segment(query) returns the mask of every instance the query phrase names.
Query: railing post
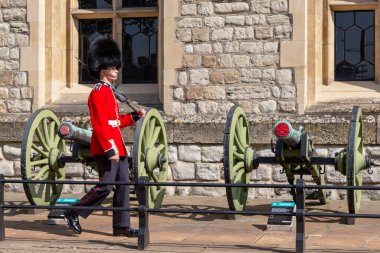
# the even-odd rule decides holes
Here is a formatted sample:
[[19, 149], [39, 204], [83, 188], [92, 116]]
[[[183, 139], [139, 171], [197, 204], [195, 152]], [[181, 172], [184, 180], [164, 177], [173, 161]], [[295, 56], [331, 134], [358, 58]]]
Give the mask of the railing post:
[[306, 252], [305, 235], [305, 203], [304, 184], [304, 180], [302, 179], [297, 179], [296, 188], [296, 253], [302, 253]]
[[147, 248], [149, 244], [150, 239], [149, 236], [149, 214], [147, 210], [148, 210], [148, 184], [147, 186], [148, 178], [146, 177], [140, 177], [138, 180], [136, 188], [137, 188], [136, 194], [137, 192], [139, 206], [138, 207], [139, 224], [138, 239], [138, 250], [143, 250]]
[[2, 173], [0, 176], [0, 241], [4, 241], [5, 239], [5, 232], [4, 215], [4, 176]]

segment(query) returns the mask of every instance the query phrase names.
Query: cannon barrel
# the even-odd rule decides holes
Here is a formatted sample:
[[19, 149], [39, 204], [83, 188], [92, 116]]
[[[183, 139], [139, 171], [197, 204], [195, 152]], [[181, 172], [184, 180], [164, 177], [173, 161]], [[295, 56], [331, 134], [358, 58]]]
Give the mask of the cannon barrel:
[[63, 139], [75, 141], [84, 146], [89, 147], [91, 141], [92, 131], [88, 129], [84, 129], [76, 126], [69, 122], [64, 122], [59, 125], [58, 132], [59, 137]]
[[273, 131], [277, 139], [282, 139], [288, 146], [293, 147], [297, 146], [300, 143], [303, 127], [300, 127], [299, 130], [295, 130], [288, 121], [280, 121], [275, 124]]

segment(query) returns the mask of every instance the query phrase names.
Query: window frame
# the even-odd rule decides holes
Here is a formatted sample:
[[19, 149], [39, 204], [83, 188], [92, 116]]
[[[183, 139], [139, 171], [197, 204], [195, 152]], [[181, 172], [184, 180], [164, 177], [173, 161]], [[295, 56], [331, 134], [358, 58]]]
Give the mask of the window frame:
[[[280, 48], [280, 68], [291, 68], [293, 72], [293, 78], [297, 88], [297, 105], [298, 113], [301, 114], [329, 109], [339, 112], [342, 108], [341, 104], [346, 102], [351, 103], [354, 99], [358, 104], [368, 102], [368, 99], [380, 100], [380, 71], [376, 71], [380, 68], [380, 46], [380, 41], [375, 40], [375, 81], [358, 81], [338, 82], [334, 81], [335, 72], [334, 37], [335, 37], [333, 16], [334, 11], [367, 10], [375, 10], [375, 36], [380, 36], [380, 5], [378, 0], [351, 0], [347, 1], [337, 0], [308, 1], [300, 0], [289, 0], [289, 13], [293, 18], [293, 28], [292, 39], [288, 41], [281, 41]], [[328, 103], [327, 108], [325, 103]]]
[[[149, 44], [150, 48], [148, 50], [149, 53], [154, 48], [155, 51], [154, 52], [156, 56], [152, 58], [150, 54], [149, 57], [149, 63], [154, 64], [151, 59], [155, 58], [155, 76], [150, 80], [145, 82], [141, 80], [138, 80], [134, 82], [130, 80], [122, 80], [124, 79], [129, 79], [123, 75], [121, 75], [121, 83], [126, 85], [143, 84], [158, 84], [158, 30], [158, 18], [156, 17], [144, 17], [140, 18], [134, 17], [125, 17], [127, 18], [122, 18], [122, 39], [121, 43], [123, 44], [125, 42], [124, 39], [124, 31], [125, 25], [126, 20], [131, 19], [137, 20], [142, 19], [148, 19], [155, 20], [154, 23], [155, 28], [154, 35], [154, 39], [152, 40], [151, 41], [149, 36]], [[122, 68], [120, 71], [122, 74], [125, 73], [129, 73], [127, 66], [128, 63], [124, 57], [127, 54], [123, 54], [122, 59], [125, 69]], [[153, 47], [151, 47], [150, 43], [152, 43], [153, 41]], [[144, 68], [140, 68], [141, 71]], [[150, 36], [152, 37], [152, 33]], [[154, 42], [155, 44], [155, 48], [154, 46]], [[138, 60], [138, 56], [137, 59], [135, 60]], [[132, 71], [129, 72], [133, 72], [133, 69]], [[154, 69], [153, 67], [152, 70]]]
[[[79, 66], [81, 66], [81, 63], [78, 62], [78, 70], [77, 74], [78, 84], [83, 85], [88, 85], [92, 86], [96, 81], [93, 79], [96, 77], [92, 78], [91, 79], [91, 74], [89, 75], [90, 79], [89, 81], [84, 81], [83, 78], [81, 82], [80, 83], [81, 75], [81, 71], [79, 70]], [[85, 21], [91, 20], [95, 20], [93, 19], [79, 19], [77, 20], [78, 24], [78, 34], [82, 33], [81, 32], [81, 28], [80, 25], [81, 21], [87, 20]], [[80, 58], [84, 63], [82, 56], [83, 56], [81, 51], [80, 53], [80, 41], [78, 39], [78, 52], [77, 56], [79, 60]], [[100, 19], [96, 19], [96, 21], [103, 20], [107, 20], [111, 22], [111, 30], [113, 31], [112, 27], [113, 21], [111, 18], [98, 18]], [[89, 70], [83, 70], [86, 72]], [[84, 67], [83, 65], [82, 67]], [[78, 37], [79, 39], [79, 36]]]
[[323, 62], [324, 69], [323, 74], [323, 85], [328, 86], [340, 83], [354, 84], [359, 81], [335, 81], [335, 19], [334, 21], [335, 12], [348, 11], [374, 11], [374, 16], [375, 24], [374, 22], [375, 31], [374, 29], [375, 39], [375, 57], [374, 62], [375, 76], [374, 81], [361, 81], [359, 82], [364, 82], [380, 84], [380, 76], [378, 72], [380, 65], [380, 57], [377, 52], [380, 52], [380, 42], [375, 37], [380, 35], [380, 30], [378, 26], [380, 17], [379, 12], [379, 7], [377, 2], [369, 2], [358, 1], [353, 3], [345, 1], [338, 0], [334, 1], [330, 0], [327, 0], [327, 5], [324, 12], [323, 19], [326, 24], [324, 28], [323, 35], [325, 41], [324, 46], [323, 52], [324, 57]]
[[[322, 5], [322, 45], [322, 56], [321, 79], [318, 74], [314, 76], [314, 81], [313, 85], [314, 89], [314, 93], [311, 98], [309, 94], [308, 101], [309, 105], [327, 102], [329, 103], [355, 99], [359, 104], [361, 100], [368, 102], [368, 99], [380, 99], [380, 76], [379, 72], [380, 64], [380, 55], [376, 52], [380, 52], [380, 41], [376, 40], [376, 36], [380, 36], [379, 18], [380, 20], [380, 8], [377, 1], [364, 1], [358, 0], [354, 2], [353, 1], [331, 0], [325, 0]], [[375, 52], [374, 67], [375, 76], [373, 81], [339, 81], [335, 80], [335, 23], [334, 16], [337, 11], [374, 11], [375, 27], [375, 43], [374, 50]]]
[[[79, 45], [78, 40], [76, 19], [72, 14], [85, 17], [89, 14], [96, 19], [96, 14], [90, 11], [77, 11], [78, 0], [51, 1], [39, 0], [28, 0], [27, 19], [29, 23], [30, 33], [29, 45], [20, 48], [20, 70], [28, 72], [28, 81], [33, 90], [33, 97], [32, 112], [44, 106], [52, 108], [57, 111], [67, 113], [73, 107], [72, 113], [81, 113], [87, 112], [87, 97], [92, 88], [79, 85], [74, 82], [78, 75], [78, 63], [77, 58]], [[180, 0], [171, 0], [170, 5], [162, 0], [158, 0], [158, 27], [159, 31], [158, 38], [158, 85], [144, 90], [144, 95], [150, 92], [159, 99], [158, 104], [152, 105], [163, 109], [165, 113], [171, 115], [173, 111], [172, 85], [177, 83], [178, 69], [182, 68], [182, 57], [164, 57], [164, 55], [182, 55], [183, 51], [182, 43], [177, 40], [175, 31], [176, 20], [180, 15], [179, 10]], [[129, 88], [127, 94], [132, 93]]]
[[157, 18], [157, 79], [157, 83], [136, 83], [127, 84], [122, 82], [122, 71], [119, 72], [119, 76], [116, 82], [122, 92], [128, 90], [128, 94], [140, 94], [143, 92], [150, 96], [155, 94], [161, 97], [160, 92], [162, 84], [160, 81], [160, 69], [163, 67], [160, 65], [161, 59], [161, 29], [159, 8], [161, 1], [157, 2], [158, 7], [138, 7], [122, 8], [122, 0], [113, 0], [113, 7], [105, 9], [79, 9], [79, 0], [71, 0], [71, 18], [72, 20], [70, 30], [72, 31], [70, 38], [72, 51], [72, 55], [69, 73], [70, 77], [67, 88], [72, 88], [76, 85], [90, 87], [94, 86], [91, 84], [79, 83], [79, 65], [76, 58], [79, 54], [79, 20], [86, 19], [112, 19], [112, 37], [121, 47], [122, 43], [123, 18], [132, 18], [153, 17]]
[[[338, 46], [335, 41], [334, 49], [335, 47], [334, 54], [334, 69], [335, 73], [334, 77], [334, 81], [341, 81], [345, 82], [356, 81], [374, 81], [375, 79], [375, 71], [373, 71], [373, 76], [361, 79], [354, 79], [342, 76], [338, 77], [337, 74], [338, 69], [337, 56], [337, 50]], [[353, 13], [353, 15], [356, 16], [358, 12], [362, 12], [371, 13], [372, 16], [373, 14], [372, 21], [371, 19], [372, 24], [371, 26], [373, 30], [373, 37], [371, 37], [373, 40], [373, 54], [370, 56], [373, 57], [372, 62], [373, 70], [375, 70], [375, 61], [374, 63], [375, 57], [375, 44], [376, 42], [374, 40], [376, 36], [375, 31], [375, 11], [370, 10], [368, 11], [356, 10], [353, 10], [349, 11], [334, 11], [334, 18], [336, 19], [338, 14], [341, 13]], [[337, 27], [336, 22], [335, 20], [334, 25], [335, 29], [334, 30], [334, 37], [336, 40], [337, 36], [337, 29], [346, 33], [348, 29], [349, 29], [353, 26], [347, 28], [343, 31], [342, 29]], [[361, 45], [360, 50], [360, 57], [363, 57], [362, 53], [366, 50], [365, 45]], [[345, 49], [347, 40], [346, 42], [346, 39], [343, 44], [343, 47], [339, 49], [342, 50], [342, 48], [346, 54], [347, 50]], [[354, 17], [354, 25], [357, 26], [359, 25], [356, 22], [356, 18]], [[353, 67], [357, 66], [357, 64], [362, 63], [362, 61], [357, 62]], [[372, 63], [366, 58], [365, 59], [368, 63]], [[367, 30], [369, 27], [365, 29], [364, 29], [360, 27], [362, 29], [360, 32], [363, 30]], [[346, 56], [343, 56], [344, 59], [347, 59]], [[366, 56], [364, 52], [364, 56], [365, 58]]]

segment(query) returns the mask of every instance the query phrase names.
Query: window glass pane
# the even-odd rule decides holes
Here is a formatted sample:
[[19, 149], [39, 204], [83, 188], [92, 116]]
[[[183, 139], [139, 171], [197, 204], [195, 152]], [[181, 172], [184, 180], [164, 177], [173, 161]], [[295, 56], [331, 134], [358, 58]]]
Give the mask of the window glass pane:
[[123, 20], [123, 43], [122, 41], [123, 49], [123, 83], [157, 83], [157, 18], [128, 18]]
[[123, 0], [122, 5], [123, 8], [132, 7], [156, 7], [157, 5], [157, 0]]
[[366, 46], [365, 55], [365, 59], [369, 61], [370, 63], [374, 64], [374, 27], [372, 27], [368, 29], [365, 34], [366, 38], [365, 39]]
[[374, 11], [349, 11], [345, 12], [335, 12], [335, 80], [340, 81], [371, 80], [374, 80], [374, 29]]
[[[90, 44], [100, 36], [104, 35], [112, 38], [112, 19], [92, 19], [88, 20], [79, 20], [79, 59], [88, 65], [88, 51]], [[88, 72], [88, 70], [83, 65], [79, 63], [79, 83], [94, 83], [95, 81]]]
[[343, 30], [345, 30], [349, 28], [354, 25], [354, 13], [352, 12], [336, 12], [335, 17], [335, 26]]
[[79, 8], [82, 9], [99, 9], [112, 8], [112, 0], [79, 0]]

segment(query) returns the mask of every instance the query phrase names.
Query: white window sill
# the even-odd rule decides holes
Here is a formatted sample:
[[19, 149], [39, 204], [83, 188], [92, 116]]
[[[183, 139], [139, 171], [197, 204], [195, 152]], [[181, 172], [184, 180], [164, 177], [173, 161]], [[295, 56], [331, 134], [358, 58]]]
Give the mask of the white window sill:
[[380, 100], [380, 85], [372, 81], [362, 81], [340, 82], [334, 81], [328, 86], [324, 85], [320, 85], [317, 94], [316, 101], [317, 103], [322, 102], [346, 101], [359, 100], [367, 100], [365, 102], [369, 102], [368, 100]]
[[[132, 101], [145, 106], [161, 108], [161, 104], [158, 97], [158, 84], [123, 84], [118, 86], [118, 90], [126, 94], [128, 98]], [[65, 88], [61, 89], [58, 97], [54, 100], [47, 106], [55, 106], [53, 107], [61, 106], [69, 108], [73, 106], [81, 106], [85, 108], [87, 107], [87, 103], [88, 97], [94, 85], [90, 84], [82, 85], [84, 84], [74, 84], [72, 88]]]

